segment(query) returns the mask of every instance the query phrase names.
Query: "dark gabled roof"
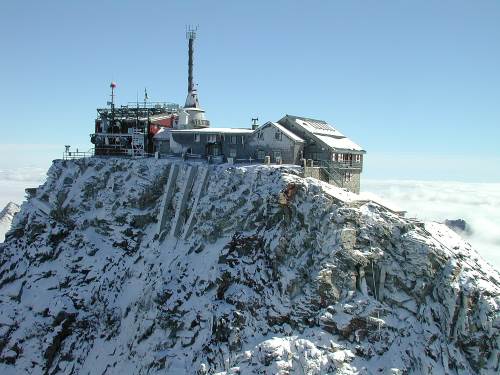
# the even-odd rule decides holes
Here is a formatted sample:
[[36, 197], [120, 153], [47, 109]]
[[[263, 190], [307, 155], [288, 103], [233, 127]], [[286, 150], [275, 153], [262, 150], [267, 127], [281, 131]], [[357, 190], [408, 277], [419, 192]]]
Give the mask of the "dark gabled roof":
[[279, 121], [291, 121], [302, 129], [304, 132], [333, 150], [342, 150], [353, 151], [363, 153], [367, 152], [363, 148], [345, 136], [332, 126], [325, 121], [303, 117], [290, 115], [286, 115]]

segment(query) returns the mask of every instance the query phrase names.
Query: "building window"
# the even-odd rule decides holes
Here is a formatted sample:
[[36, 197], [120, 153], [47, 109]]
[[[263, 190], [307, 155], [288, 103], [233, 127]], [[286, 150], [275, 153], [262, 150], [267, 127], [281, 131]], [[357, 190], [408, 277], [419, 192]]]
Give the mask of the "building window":
[[282, 133], [279, 131], [278, 130], [275, 134], [275, 139], [281, 141], [282, 139]]
[[345, 172], [344, 175], [344, 181], [346, 182], [350, 182], [352, 179], [352, 173], [350, 172]]
[[244, 144], [244, 136], [241, 136], [241, 144]]
[[232, 158], [235, 158], [237, 154], [236, 149], [232, 148], [231, 147], [229, 154], [231, 155], [228, 155]]
[[264, 137], [263, 136], [263, 132], [262, 131], [257, 133], [257, 138], [259, 139], [263, 139]]
[[194, 141], [196, 142], [200, 142], [200, 134], [194, 134]]
[[257, 153], [257, 159], [259, 160], [263, 160], [265, 157], [265, 152], [262, 150], [258, 150]]
[[236, 144], [237, 142], [237, 136], [230, 136], [230, 143], [232, 144]]
[[277, 161], [282, 158], [281, 154], [281, 150], [277, 150], [273, 151], [273, 157], [275, 161]]
[[361, 161], [361, 155], [357, 154], [355, 156], [355, 161], [356, 163], [360, 163]]
[[210, 143], [215, 143], [216, 141], [216, 135], [212, 134], [211, 134], [207, 136], [207, 142]]

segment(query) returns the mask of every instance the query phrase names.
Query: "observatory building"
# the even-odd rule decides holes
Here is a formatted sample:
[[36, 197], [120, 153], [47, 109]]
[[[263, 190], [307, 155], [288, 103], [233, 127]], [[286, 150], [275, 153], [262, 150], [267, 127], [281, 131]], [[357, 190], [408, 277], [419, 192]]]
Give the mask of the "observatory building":
[[180, 157], [187, 159], [205, 160], [211, 163], [262, 163], [293, 164], [303, 166], [304, 175], [317, 178], [358, 193], [360, 189], [360, 178], [365, 150], [338, 131], [336, 128], [324, 121], [298, 116], [286, 115], [277, 121], [269, 121], [259, 125], [257, 119], [253, 118], [251, 128], [229, 128], [211, 127], [200, 104], [197, 90], [193, 79], [195, 30], [190, 28], [187, 32], [188, 46], [188, 91], [184, 106], [165, 102], [149, 102], [146, 90], [142, 104], [138, 101], [117, 107], [115, 103], [115, 84], [111, 83], [111, 100], [106, 108], [97, 108], [98, 116], [95, 123], [95, 131], [90, 138], [95, 147], [95, 155], [151, 156], [160, 157]]

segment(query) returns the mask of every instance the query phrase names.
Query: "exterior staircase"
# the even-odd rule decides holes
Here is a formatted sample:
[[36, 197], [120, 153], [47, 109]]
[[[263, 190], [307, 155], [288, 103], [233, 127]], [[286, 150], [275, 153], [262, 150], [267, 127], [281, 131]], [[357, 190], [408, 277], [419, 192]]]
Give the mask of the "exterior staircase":
[[333, 163], [326, 161], [320, 161], [319, 163], [322, 176], [321, 176], [323, 180], [323, 178], [331, 184], [333, 184], [339, 187], [344, 187], [344, 179], [342, 174], [333, 164]]

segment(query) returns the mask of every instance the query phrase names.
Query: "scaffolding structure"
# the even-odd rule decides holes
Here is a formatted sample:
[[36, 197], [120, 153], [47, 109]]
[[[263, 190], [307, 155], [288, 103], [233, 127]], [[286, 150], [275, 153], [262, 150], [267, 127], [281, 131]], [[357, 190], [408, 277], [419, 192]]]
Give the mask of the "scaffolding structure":
[[178, 104], [162, 102], [145, 102], [144, 103], [134, 102], [116, 108], [112, 103], [111, 107], [97, 109], [98, 116], [95, 122], [95, 132], [91, 135], [91, 141], [95, 146], [95, 155], [115, 155], [142, 156], [148, 153], [152, 153], [152, 138], [151, 125], [158, 121], [172, 118], [177, 115], [180, 108]]

